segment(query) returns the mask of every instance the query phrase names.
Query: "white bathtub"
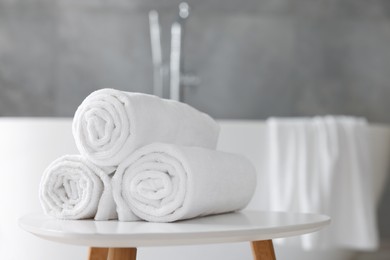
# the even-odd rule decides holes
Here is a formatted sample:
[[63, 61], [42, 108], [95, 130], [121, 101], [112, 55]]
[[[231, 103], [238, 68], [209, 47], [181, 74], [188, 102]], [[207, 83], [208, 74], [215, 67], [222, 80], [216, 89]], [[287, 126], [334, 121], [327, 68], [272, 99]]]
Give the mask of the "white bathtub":
[[[87, 259], [87, 248], [59, 244], [37, 238], [20, 229], [17, 225], [17, 219], [24, 214], [41, 211], [38, 199], [38, 187], [42, 171], [53, 160], [63, 154], [76, 152], [71, 133], [71, 119], [25, 118], [0, 118], [0, 168], [1, 172], [0, 191], [0, 251], [1, 259], [8, 260], [18, 260], [22, 259], [37, 260], [54, 259], [58, 260], [79, 259]], [[264, 122], [258, 121], [227, 121], [220, 121], [221, 127], [221, 134], [218, 149], [246, 155], [255, 165], [259, 175], [257, 192], [248, 207], [252, 209], [267, 209], [267, 195], [262, 192], [266, 182], [265, 167], [267, 158]], [[217, 245], [150, 248], [139, 248], [139, 259], [146, 260], [159, 258], [170, 259], [209, 259], [222, 258], [226, 260], [251, 259], [251, 252], [247, 243]], [[390, 131], [384, 127], [375, 126], [371, 128], [372, 132], [371, 141], [376, 162], [373, 171], [378, 199], [385, 181], [390, 153]], [[318, 260], [318, 252], [305, 253], [292, 249], [276, 246], [276, 255], [282, 259], [313, 259], [313, 253]], [[334, 251], [332, 256], [328, 255], [323, 259], [336, 259], [336, 255], [340, 253], [346, 253], [349, 257], [352, 253], [348, 251]]]

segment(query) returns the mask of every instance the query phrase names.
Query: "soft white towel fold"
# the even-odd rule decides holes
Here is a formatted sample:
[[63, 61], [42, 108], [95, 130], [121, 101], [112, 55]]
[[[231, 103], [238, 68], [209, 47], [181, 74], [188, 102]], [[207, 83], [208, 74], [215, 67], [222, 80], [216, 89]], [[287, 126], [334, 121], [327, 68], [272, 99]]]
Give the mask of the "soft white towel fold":
[[137, 149], [127, 160], [120, 164], [112, 180], [114, 196], [117, 206], [119, 220], [128, 221], [137, 219], [134, 215], [144, 220], [156, 222], [168, 222], [202, 216], [233, 211], [241, 209], [247, 205], [251, 198], [255, 189], [256, 181], [256, 176], [254, 167], [247, 159], [241, 156], [197, 147], [189, 147], [169, 144], [156, 143]]
[[376, 224], [375, 202], [373, 196], [373, 188], [369, 169], [371, 163], [367, 141], [367, 123], [364, 119], [349, 117], [329, 117], [301, 118], [276, 118], [268, 120], [268, 124], [270, 151], [270, 198], [271, 210], [325, 213], [332, 218], [332, 225], [325, 230], [312, 234], [286, 240], [285, 242], [291, 245], [300, 245], [306, 249], [336, 247], [363, 249], [375, 249], [378, 245], [378, 234]]
[[113, 219], [117, 217], [111, 189], [111, 177], [107, 174], [113, 169], [109, 168], [101, 169], [88, 161], [80, 155], [65, 155], [52, 162], [46, 169], [42, 177], [40, 187], [40, 198], [41, 204], [46, 214], [62, 219], [82, 219], [95, 217], [96, 220], [104, 220]]
[[162, 142], [210, 148], [216, 147], [219, 130], [219, 126], [210, 116], [197, 110], [186, 104], [145, 94], [127, 92], [111, 89], [101, 89], [90, 94], [77, 109], [73, 122], [73, 133], [79, 152], [97, 165], [106, 166], [117, 166], [135, 150], [145, 145], [155, 142]]

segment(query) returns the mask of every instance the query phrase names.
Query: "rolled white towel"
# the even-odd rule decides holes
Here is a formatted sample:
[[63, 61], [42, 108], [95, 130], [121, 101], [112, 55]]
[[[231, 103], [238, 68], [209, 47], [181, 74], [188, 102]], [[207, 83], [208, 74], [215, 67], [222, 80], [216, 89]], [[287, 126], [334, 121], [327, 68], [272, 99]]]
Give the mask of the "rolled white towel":
[[126, 92], [112, 89], [101, 89], [90, 94], [77, 109], [73, 122], [73, 133], [76, 144], [81, 154], [97, 165], [104, 166], [117, 166], [135, 150], [145, 145], [155, 142], [162, 142], [210, 148], [215, 149], [219, 132], [219, 125], [209, 116], [188, 105], [175, 101], [162, 99], [158, 97], [146, 94]]
[[156, 143], [141, 148], [134, 152], [127, 160], [120, 164], [112, 180], [114, 197], [117, 204], [118, 218], [122, 221], [131, 221], [140, 218], [148, 221], [159, 222], [169, 222], [196, 217], [233, 211], [244, 208], [250, 200], [254, 192], [256, 183], [256, 174], [253, 165], [245, 158], [241, 156], [197, 147], [191, 147], [168, 144]]
[[62, 219], [82, 219], [95, 217], [96, 220], [105, 220], [117, 218], [115, 203], [112, 196], [111, 183], [111, 178], [108, 174], [113, 168], [101, 169], [88, 161], [80, 155], [66, 155], [57, 159], [47, 167], [41, 179], [39, 196], [41, 204], [46, 214]]

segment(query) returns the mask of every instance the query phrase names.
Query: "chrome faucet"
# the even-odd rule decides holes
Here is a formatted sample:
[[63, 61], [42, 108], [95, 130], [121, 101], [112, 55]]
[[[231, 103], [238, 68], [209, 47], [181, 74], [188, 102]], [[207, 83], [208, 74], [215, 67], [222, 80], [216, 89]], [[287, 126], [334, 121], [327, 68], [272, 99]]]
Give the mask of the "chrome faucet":
[[[169, 76], [169, 98], [174, 100], [181, 101], [183, 88], [185, 86], [190, 86], [199, 85], [200, 81], [198, 77], [186, 74], [182, 72], [183, 58], [182, 50], [183, 34], [183, 30], [186, 20], [190, 13], [189, 5], [185, 2], [179, 3], [179, 12], [177, 21], [174, 22], [171, 27], [171, 39], [169, 67], [165, 66], [163, 62], [162, 48], [161, 45], [161, 27], [159, 21], [158, 12], [155, 10], [150, 10], [149, 15], [150, 32], [153, 66], [153, 90], [155, 95], [163, 97], [164, 81], [165, 76]], [[167, 69], [169, 69], [169, 73], [167, 73]]]
[[153, 67], [153, 93], [159, 97], [163, 97], [164, 73], [162, 59], [161, 35], [161, 30], [157, 11], [153, 10], [149, 12], [150, 37], [151, 41], [151, 47]]

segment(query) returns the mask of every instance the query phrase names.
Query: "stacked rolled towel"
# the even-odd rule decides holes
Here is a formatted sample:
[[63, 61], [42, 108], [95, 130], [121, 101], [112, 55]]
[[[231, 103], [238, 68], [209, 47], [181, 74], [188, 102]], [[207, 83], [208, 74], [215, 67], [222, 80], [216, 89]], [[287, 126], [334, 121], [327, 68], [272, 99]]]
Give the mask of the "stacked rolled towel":
[[101, 89], [90, 94], [77, 109], [73, 120], [72, 129], [77, 148], [81, 154], [61, 157], [52, 163], [45, 171], [41, 182], [40, 199], [45, 212], [50, 215], [63, 219], [73, 219], [94, 218], [98, 220], [106, 220], [119, 217], [121, 221], [143, 220], [161, 222], [170, 222], [178, 220], [238, 210], [246, 206], [253, 194], [256, 182], [255, 170], [248, 160], [241, 156], [215, 151], [220, 126], [209, 116], [186, 104], [145, 94], [124, 92], [112, 89]]
[[202, 216], [239, 210], [246, 206], [254, 193], [256, 182], [256, 176], [254, 167], [246, 158], [236, 155], [203, 148], [174, 145], [172, 144], [154, 143], [141, 148], [136, 151], [126, 160], [120, 164], [112, 180], [114, 198], [117, 205], [118, 216], [120, 221], [131, 221], [140, 218], [148, 221], [159, 222], [168, 222]]
[[78, 148], [81, 154], [97, 165], [106, 166], [117, 166], [129, 156], [135, 149], [154, 142], [161, 142], [203, 147], [215, 149], [219, 132], [219, 126], [211, 117], [183, 103], [159, 98], [151, 95], [127, 92], [111, 89], [101, 89], [90, 94], [77, 109], [73, 122], [73, 134]]
[[92, 164], [83, 157], [79, 155], [65, 155], [52, 162], [46, 169], [42, 177], [40, 187], [40, 198], [41, 204], [46, 214], [62, 219], [82, 219], [95, 217], [96, 220], [104, 220], [116, 218], [116, 211], [112, 196], [111, 185], [111, 178], [108, 174], [110, 169], [102, 169]]

